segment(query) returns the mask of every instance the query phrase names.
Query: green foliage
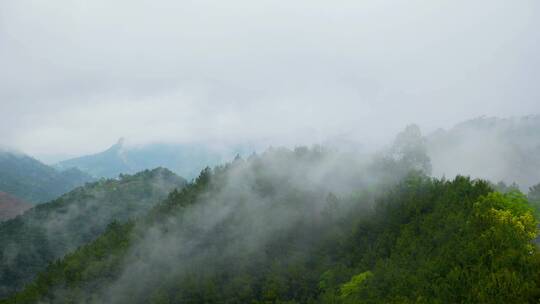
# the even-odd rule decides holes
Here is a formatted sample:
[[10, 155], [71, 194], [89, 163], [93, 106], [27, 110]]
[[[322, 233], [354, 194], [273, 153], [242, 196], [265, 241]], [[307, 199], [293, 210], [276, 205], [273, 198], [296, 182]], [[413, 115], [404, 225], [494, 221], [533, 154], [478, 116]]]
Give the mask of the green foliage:
[[[38, 301], [53, 301], [59, 291], [54, 288], [60, 286], [75, 287], [79, 282], [90, 281], [99, 277], [104, 284], [112, 274], [118, 270], [120, 259], [128, 248], [131, 240], [131, 235], [134, 224], [131, 220], [122, 224], [115, 222], [110, 223], [102, 236], [91, 243], [87, 246], [83, 246], [66, 256], [60, 261], [56, 261], [50, 264], [44, 272], [40, 273], [32, 283], [26, 286], [24, 293], [17, 294], [12, 300], [18, 303], [32, 303]], [[76, 299], [77, 291], [70, 298]]]
[[[116, 303], [435, 303], [537, 303], [540, 298], [540, 260], [538, 251], [532, 242], [537, 233], [537, 222], [525, 196], [517, 191], [505, 193], [494, 192], [489, 183], [459, 176], [452, 180], [431, 179], [414, 170], [399, 182], [380, 185], [369, 184], [364, 177], [358, 175], [352, 195], [329, 191], [325, 186], [341, 177], [336, 173], [316, 187], [304, 188], [295, 181], [308, 183], [306, 171], [323, 158], [325, 151], [298, 149], [294, 151], [276, 150], [210, 170], [206, 168], [197, 179], [182, 190], [174, 191], [144, 217], [135, 221], [113, 224], [99, 238], [52, 264], [21, 292], [0, 303], [105, 303], [114, 295]], [[141, 247], [158, 245], [168, 246], [162, 257], [165, 268], [151, 268], [141, 276], [130, 278], [130, 270], [151, 262]], [[401, 163], [386, 167], [388, 161], [372, 165], [381, 176], [391, 176], [402, 170]], [[127, 277], [128, 289], [108, 289]], [[184, 246], [191, 249], [176, 255], [171, 252]], [[208, 207], [218, 215], [195, 212]], [[167, 243], [153, 237], [148, 244], [148, 235], [157, 235]]]
[[410, 168], [430, 174], [432, 169], [430, 160], [427, 154], [426, 142], [421, 133], [420, 128], [416, 125], [410, 125], [405, 128], [406, 129], [397, 135], [390, 152], [393, 159], [397, 160], [402, 164]]
[[[38, 205], [21, 216], [0, 224], [0, 297], [18, 290], [26, 283], [32, 280], [38, 272], [44, 270], [49, 263], [93, 240], [103, 232], [109, 223], [115, 221], [124, 222], [131, 218], [142, 215], [151, 208], [159, 201], [165, 198], [172, 189], [183, 186], [186, 181], [165, 169], [157, 169], [150, 171], [146, 171], [133, 175], [124, 175], [120, 179], [102, 180], [92, 183], [68, 193], [57, 199], [48, 203]], [[86, 274], [96, 273], [95, 269], [85, 269], [85, 273], [69, 270], [74, 276], [86, 278]], [[98, 250], [104, 253], [109, 251], [102, 248]]]
[[90, 176], [76, 169], [71, 168], [64, 171], [59, 171], [40, 162], [26, 155], [0, 151], [0, 191], [6, 192], [16, 196], [30, 203], [42, 203], [53, 199], [75, 188], [93, 180]]
[[369, 271], [366, 271], [352, 277], [350, 281], [343, 284], [340, 289], [340, 293], [341, 297], [346, 299], [356, 294], [360, 293], [362, 288], [365, 284], [366, 280], [373, 276], [373, 273]]
[[[386, 257], [378, 256], [372, 267], [373, 277], [360, 291], [349, 296], [357, 303], [499, 303], [535, 303], [539, 295], [537, 274], [540, 270], [537, 249], [531, 242], [537, 235], [536, 222], [524, 196], [515, 192], [504, 194], [489, 191], [480, 183], [469, 183], [461, 177], [450, 183], [434, 182], [430, 209], [416, 209], [416, 214], [402, 212], [402, 216], [412, 216], [397, 230], [388, 232], [396, 238]], [[415, 197], [416, 204], [422, 201], [421, 197]], [[479, 195], [472, 195], [467, 193], [480, 191]], [[460, 201], [453, 200], [458, 193]]]

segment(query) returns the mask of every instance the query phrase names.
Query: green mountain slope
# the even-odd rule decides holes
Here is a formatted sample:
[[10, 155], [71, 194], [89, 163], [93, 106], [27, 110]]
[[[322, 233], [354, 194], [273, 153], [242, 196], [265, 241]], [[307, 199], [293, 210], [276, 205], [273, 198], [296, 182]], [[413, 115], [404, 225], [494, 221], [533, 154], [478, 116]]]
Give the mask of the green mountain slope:
[[210, 170], [204, 170], [195, 182], [180, 191], [173, 191], [167, 199], [153, 208], [147, 216], [135, 221], [110, 224], [103, 235], [52, 264], [22, 291], [1, 303], [538, 303], [540, 261], [537, 249], [530, 242], [536, 235], [536, 221], [525, 197], [518, 192], [499, 194], [491, 189], [489, 183], [458, 176], [452, 181], [431, 179], [412, 169], [422, 167], [412, 161], [423, 157], [386, 157], [360, 162], [326, 151], [299, 148], [293, 151], [279, 149]]
[[38, 205], [20, 216], [0, 224], [0, 292], [0, 298], [19, 289], [26, 283], [32, 280], [37, 273], [45, 268], [47, 264], [61, 257], [78, 247], [91, 241], [103, 232], [109, 223], [113, 221], [124, 222], [129, 219], [143, 214], [158, 202], [166, 197], [171, 190], [181, 187], [185, 184], [185, 180], [164, 169], [149, 170], [133, 175], [124, 175], [119, 179], [101, 180], [76, 189], [50, 202]]
[[64, 171], [59, 171], [42, 163], [35, 159], [23, 154], [5, 151], [0, 150], [0, 191], [6, 192], [31, 203], [42, 203], [53, 199], [85, 183], [93, 180], [93, 178], [77, 169], [71, 169]]

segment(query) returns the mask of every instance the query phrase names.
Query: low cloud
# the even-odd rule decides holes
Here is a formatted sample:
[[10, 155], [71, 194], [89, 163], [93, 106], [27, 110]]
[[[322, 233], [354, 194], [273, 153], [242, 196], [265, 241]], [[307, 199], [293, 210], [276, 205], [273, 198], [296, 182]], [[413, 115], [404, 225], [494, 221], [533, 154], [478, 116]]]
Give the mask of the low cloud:
[[540, 92], [536, 84], [540, 76], [539, 46], [536, 29], [540, 27], [537, 1], [510, 2], [499, 0], [487, 3], [371, 1], [299, 1], [283, 3], [272, 1], [168, 1], [130, 1], [54, 2], [6, 0], [0, 4], [0, 101], [2, 117], [0, 124], [1, 143], [40, 157], [62, 154], [75, 155], [100, 151], [123, 135], [138, 143], [157, 141], [231, 141], [260, 140], [277, 144], [318, 142], [349, 133], [366, 141], [395, 133], [408, 123], [415, 122], [427, 131], [480, 115], [505, 116], [538, 113]]

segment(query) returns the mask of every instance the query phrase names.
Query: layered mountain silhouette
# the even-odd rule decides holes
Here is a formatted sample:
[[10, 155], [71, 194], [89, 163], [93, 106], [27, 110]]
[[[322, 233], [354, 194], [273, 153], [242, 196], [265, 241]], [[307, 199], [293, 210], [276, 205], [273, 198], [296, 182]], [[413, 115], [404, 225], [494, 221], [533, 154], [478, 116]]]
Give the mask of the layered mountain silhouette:
[[[321, 148], [272, 149], [244, 160], [238, 158], [231, 163], [202, 171], [199, 177], [180, 191], [175, 191], [138, 220], [110, 224], [101, 236], [52, 263], [18, 293], [11, 293], [1, 304], [43, 303], [309, 303], [538, 303], [540, 252], [530, 244], [538, 232], [533, 210], [523, 195], [517, 192], [505, 194], [494, 192], [488, 182], [460, 176], [450, 180], [430, 178], [417, 169], [428, 168], [419, 129], [412, 125], [400, 134], [386, 157], [374, 157], [372, 161], [356, 161], [352, 155], [339, 155]], [[5, 280], [9, 285], [14, 275]]]
[[17, 152], [5, 150], [0, 150], [0, 191], [8, 193], [25, 201], [33, 204], [45, 202], [53, 199], [85, 183], [94, 180], [91, 176], [77, 169], [73, 168], [66, 170], [59, 170], [44, 164], [37, 160], [25, 154]]
[[138, 146], [127, 146], [124, 139], [120, 138], [118, 142], [103, 152], [62, 161], [55, 165], [58, 169], [64, 170], [72, 168], [76, 168], [95, 177], [104, 177], [109, 178], [118, 176], [120, 174], [131, 174], [143, 170], [158, 167], [164, 167], [169, 169], [181, 176], [190, 179], [196, 176], [201, 170], [207, 166], [213, 166], [231, 159], [238, 153], [248, 154], [249, 149], [237, 148], [214, 149], [202, 144], [189, 144], [157, 143]]

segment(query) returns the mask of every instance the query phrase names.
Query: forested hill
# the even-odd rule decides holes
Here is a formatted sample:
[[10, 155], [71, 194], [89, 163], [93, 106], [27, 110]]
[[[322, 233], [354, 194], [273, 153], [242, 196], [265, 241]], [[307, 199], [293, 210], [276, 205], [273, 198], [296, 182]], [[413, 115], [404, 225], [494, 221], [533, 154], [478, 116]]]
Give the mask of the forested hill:
[[0, 149], [0, 191], [8, 193], [30, 203], [40, 203], [49, 201], [85, 183], [93, 180], [93, 178], [77, 169], [71, 169], [63, 171], [59, 171], [51, 167], [44, 164], [33, 158], [21, 153], [8, 151]]
[[121, 223], [131, 218], [142, 215], [160, 201], [167, 197], [169, 191], [185, 186], [185, 180], [166, 169], [159, 168], [151, 171], [146, 171], [133, 175], [123, 175], [119, 179], [101, 180], [78, 188], [50, 202], [38, 205], [20, 216], [0, 224], [0, 297], [4, 297], [20, 288], [26, 283], [32, 280], [38, 272], [44, 270], [47, 264], [63, 256], [76, 248], [93, 240], [103, 232], [109, 223], [114, 221]]
[[494, 192], [489, 183], [460, 177], [450, 180], [431, 179], [417, 169], [426, 167], [425, 158], [401, 141], [390, 155], [369, 160], [359, 160], [320, 149], [272, 150], [245, 160], [238, 159], [228, 165], [204, 170], [196, 180], [180, 191], [173, 191], [166, 200], [152, 209], [146, 217], [122, 224], [114, 223], [96, 240], [52, 264], [22, 291], [1, 303], [537, 303], [540, 298], [540, 258], [537, 248], [530, 243], [537, 233], [537, 222], [525, 196], [516, 191], [505, 194]]
[[483, 117], [463, 122], [448, 130], [439, 130], [427, 137], [427, 150], [432, 162], [434, 176], [454, 176], [459, 173], [488, 179], [495, 182], [503, 181], [509, 184], [515, 182], [519, 184], [524, 190], [540, 181], [540, 116], [525, 116], [527, 117], [511, 118], [506, 119]]

